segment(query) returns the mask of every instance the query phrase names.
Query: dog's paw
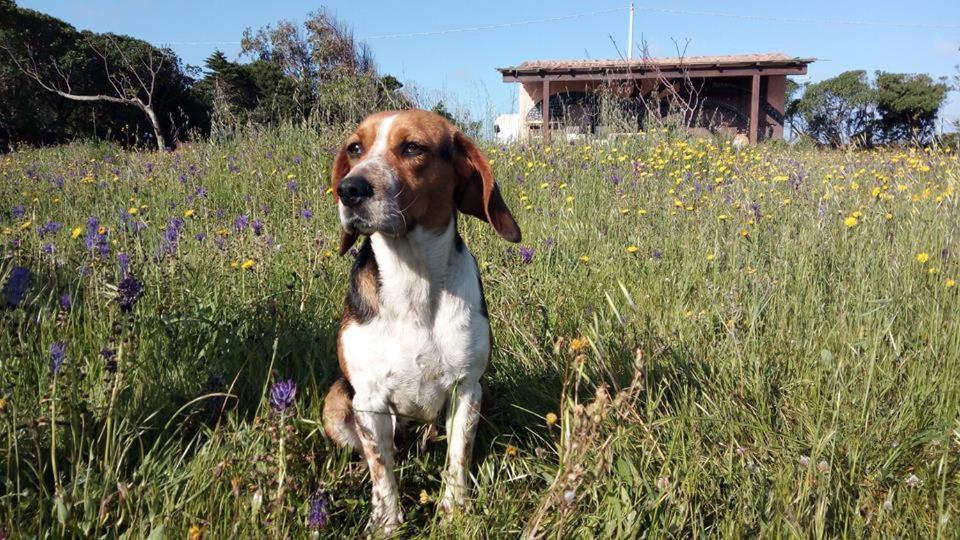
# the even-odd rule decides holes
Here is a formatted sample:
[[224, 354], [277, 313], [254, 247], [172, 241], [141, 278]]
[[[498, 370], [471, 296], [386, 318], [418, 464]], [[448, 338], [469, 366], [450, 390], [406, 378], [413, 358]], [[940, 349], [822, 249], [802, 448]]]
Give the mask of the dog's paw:
[[464, 506], [466, 491], [465, 489], [458, 489], [449, 485], [439, 503], [439, 507], [445, 516], [449, 517], [462, 510]]

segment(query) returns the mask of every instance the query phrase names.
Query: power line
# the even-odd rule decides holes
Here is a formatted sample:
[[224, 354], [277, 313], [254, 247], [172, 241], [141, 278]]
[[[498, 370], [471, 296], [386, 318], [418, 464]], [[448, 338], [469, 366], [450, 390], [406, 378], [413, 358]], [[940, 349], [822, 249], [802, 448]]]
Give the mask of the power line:
[[563, 16], [497, 24], [464, 28], [396, 34], [387, 34], [362, 37], [358, 39], [365, 40], [415, 37], [433, 36], [504, 28], [566, 20], [609, 13], [627, 11], [628, 7], [616, 8], [586, 12]]
[[238, 41], [209, 41], [207, 42], [163, 42], [162, 45], [174, 45], [179, 46], [196, 45], [200, 46], [221, 45], [239, 45], [242, 43]]
[[[497, 24], [463, 28], [395, 34], [388, 34], [359, 37], [360, 40], [367, 40], [434, 36], [451, 34], [504, 28], [552, 22], [575, 19], [583, 17], [626, 11], [628, 7], [615, 8], [585, 12], [562, 16]], [[241, 42], [227, 41], [185, 42], [168, 42], [167, 45], [239, 45]]]
[[811, 24], [886, 27], [941, 29], [960, 29], [960, 24], [921, 23], [844, 20], [818, 19], [790, 17], [785, 17], [754, 15], [746, 15], [733, 13], [706, 11], [683, 10], [668, 8], [644, 7], [638, 5], [637, 10], [642, 11], [670, 14], [721, 17], [770, 22], [785, 22]]
[[[637, 6], [636, 10], [664, 14], [730, 18], [744, 20], [770, 22], [853, 26], [938, 29], [960, 29], [960, 24], [921, 23], [823, 19], [739, 14], [735, 13]], [[569, 20], [610, 13], [628, 11], [628, 7], [613, 8], [553, 17], [479, 26], [431, 31], [376, 35], [360, 37], [359, 40], [370, 40], [436, 36], [522, 26]], [[240, 45], [239, 41], [184, 41], [180, 42], [168, 42], [167, 45], [182, 46]]]

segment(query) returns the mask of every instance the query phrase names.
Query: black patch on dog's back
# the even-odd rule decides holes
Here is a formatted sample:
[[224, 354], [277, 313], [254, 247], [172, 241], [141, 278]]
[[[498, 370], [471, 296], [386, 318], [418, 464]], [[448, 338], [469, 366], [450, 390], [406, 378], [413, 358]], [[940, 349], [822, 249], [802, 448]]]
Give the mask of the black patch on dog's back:
[[345, 304], [345, 316], [358, 323], [364, 323], [378, 314], [379, 304], [378, 300], [379, 290], [379, 270], [369, 237], [364, 240], [353, 264]]
[[477, 273], [478, 284], [480, 295], [480, 307], [482, 315], [489, 320], [488, 308], [485, 296], [484, 289], [482, 281], [480, 274], [480, 270], [475, 257], [474, 258], [474, 263]]

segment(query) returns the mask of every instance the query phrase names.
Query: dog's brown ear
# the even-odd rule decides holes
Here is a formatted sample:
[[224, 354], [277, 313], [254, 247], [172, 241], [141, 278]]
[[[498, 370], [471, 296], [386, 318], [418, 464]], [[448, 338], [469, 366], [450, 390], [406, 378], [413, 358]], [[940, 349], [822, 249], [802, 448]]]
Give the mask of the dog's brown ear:
[[491, 224], [500, 236], [508, 241], [516, 243], [521, 240], [521, 232], [514, 218], [505, 203], [491, 172], [487, 158], [468, 137], [458, 131], [454, 136], [454, 161], [459, 180], [455, 195], [457, 207], [460, 212], [471, 215]]
[[[341, 180], [346, 176], [350, 169], [349, 162], [345, 147], [341, 147], [338, 152], [333, 162], [331, 177], [331, 185], [335, 199], [339, 203], [339, 197], [337, 189]], [[358, 238], [358, 234], [342, 231], [339, 249], [339, 255], [343, 255], [351, 248]]]

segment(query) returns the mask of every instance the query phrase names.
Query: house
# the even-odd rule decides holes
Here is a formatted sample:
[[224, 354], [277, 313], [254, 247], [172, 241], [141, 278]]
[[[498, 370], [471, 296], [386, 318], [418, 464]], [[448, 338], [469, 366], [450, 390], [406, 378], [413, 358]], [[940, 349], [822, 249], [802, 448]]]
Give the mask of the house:
[[561, 130], [569, 136], [592, 134], [606, 135], [649, 128], [651, 118], [680, 120], [686, 128], [746, 135], [750, 141], [783, 137], [786, 77], [806, 74], [808, 65], [816, 59], [773, 54], [647, 58], [628, 60], [525, 61], [517, 66], [498, 68], [504, 82], [519, 83], [519, 139], [525, 140], [531, 137], [548, 135], [551, 130]]

